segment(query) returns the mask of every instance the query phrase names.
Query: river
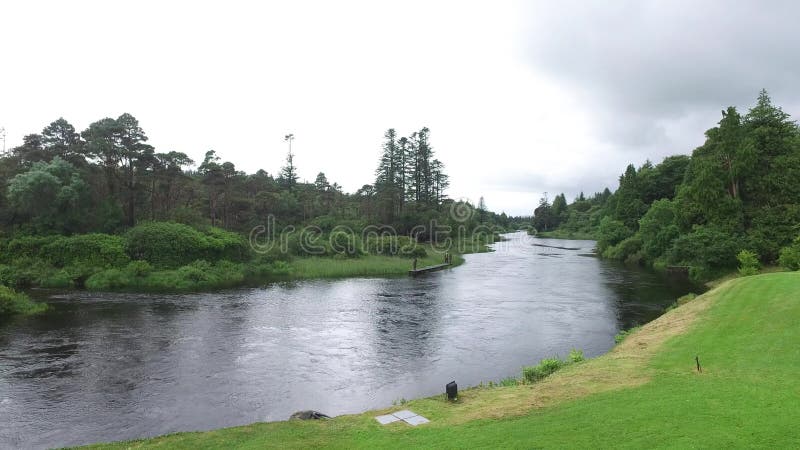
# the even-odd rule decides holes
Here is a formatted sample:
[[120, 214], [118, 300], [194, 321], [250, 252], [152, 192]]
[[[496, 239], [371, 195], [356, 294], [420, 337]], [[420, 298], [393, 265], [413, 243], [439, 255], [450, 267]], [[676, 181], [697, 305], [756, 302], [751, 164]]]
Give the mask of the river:
[[369, 278], [283, 282], [260, 287], [209, 293], [175, 295], [96, 293], [92, 292], [36, 293], [54, 306], [47, 314], [0, 323], [0, 448], [40, 448], [144, 437], [179, 431], [204, 430], [261, 421], [285, 420], [294, 411], [312, 408], [333, 416], [389, 406], [395, 401], [440, 393], [448, 381], [456, 380], [461, 388], [520, 374], [521, 367], [553, 355], [565, 356], [573, 348], [582, 349], [588, 358], [611, 349], [616, 332], [653, 319], [690, 287], [653, 274], [589, 256], [595, 242], [540, 239], [514, 232], [508, 241], [495, 244], [496, 252], [466, 255], [465, 265], [419, 277]]

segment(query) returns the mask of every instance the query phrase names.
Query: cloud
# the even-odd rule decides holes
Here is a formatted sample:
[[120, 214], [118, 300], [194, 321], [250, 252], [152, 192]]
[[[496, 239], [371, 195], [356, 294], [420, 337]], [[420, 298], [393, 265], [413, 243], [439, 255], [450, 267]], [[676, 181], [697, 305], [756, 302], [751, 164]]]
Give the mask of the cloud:
[[[595, 134], [603, 141], [628, 149], [638, 149], [662, 146], [673, 141], [691, 141], [676, 124], [682, 123], [692, 132], [712, 127], [718, 119], [720, 110], [729, 105], [745, 106], [752, 104], [761, 88], [767, 88], [777, 103], [787, 106], [800, 103], [796, 85], [800, 70], [800, 59], [792, 57], [800, 52], [800, 41], [796, 37], [796, 19], [800, 14], [800, 2], [719, 1], [697, 2], [683, 0], [666, 2], [648, 1], [587, 2], [540, 2], [527, 6], [524, 29], [526, 59], [534, 70], [571, 89], [595, 114]], [[705, 122], [700, 128], [697, 123], [685, 123], [686, 118], [692, 116]]]

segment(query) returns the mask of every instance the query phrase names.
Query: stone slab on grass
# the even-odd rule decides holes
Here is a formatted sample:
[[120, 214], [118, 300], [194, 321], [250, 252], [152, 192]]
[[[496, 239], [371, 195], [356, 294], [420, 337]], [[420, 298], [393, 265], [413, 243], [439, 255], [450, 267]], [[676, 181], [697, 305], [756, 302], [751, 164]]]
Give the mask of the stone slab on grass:
[[402, 421], [412, 426], [415, 426], [429, 422], [428, 419], [409, 410], [402, 410], [391, 414], [376, 416], [375, 419], [382, 425], [384, 425], [398, 421]]
[[406, 410], [402, 410], [393, 413], [391, 414], [400, 419], [406, 419], [417, 415], [418, 414], [411, 412], [413, 411]]
[[415, 426], [429, 422], [429, 420], [419, 415], [418, 415], [405, 419], [403, 420], [410, 425]]
[[386, 415], [376, 416], [375, 418], [381, 425], [385, 425], [396, 421], [401, 420], [401, 419], [391, 414]]

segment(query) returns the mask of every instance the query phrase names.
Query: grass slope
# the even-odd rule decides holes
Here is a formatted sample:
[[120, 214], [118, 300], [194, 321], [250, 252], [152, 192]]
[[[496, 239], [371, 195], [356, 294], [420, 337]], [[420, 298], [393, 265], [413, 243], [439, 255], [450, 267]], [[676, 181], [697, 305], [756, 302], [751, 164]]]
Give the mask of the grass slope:
[[[264, 423], [200, 433], [181, 433], [153, 439], [97, 446], [103, 448], [303, 448], [323, 446], [333, 448], [380, 448], [415, 447], [438, 448], [624, 447], [637, 448], [664, 447], [749, 447], [800, 448], [800, 382], [797, 377], [800, 369], [800, 273], [775, 273], [727, 281], [715, 289], [645, 325], [604, 356], [568, 367], [535, 385], [472, 389], [462, 392], [458, 403], [452, 404], [437, 398], [414, 400], [403, 406], [431, 418], [432, 423], [415, 428], [396, 423], [382, 428], [372, 417], [398, 408], [340, 417], [329, 421]], [[696, 373], [694, 356], [699, 355], [704, 372]]]

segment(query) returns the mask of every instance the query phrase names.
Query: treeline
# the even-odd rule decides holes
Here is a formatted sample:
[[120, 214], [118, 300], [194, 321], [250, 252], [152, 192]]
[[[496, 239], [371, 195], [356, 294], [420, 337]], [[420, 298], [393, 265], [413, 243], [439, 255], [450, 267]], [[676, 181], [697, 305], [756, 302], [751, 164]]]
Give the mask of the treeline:
[[613, 194], [607, 190], [588, 199], [581, 195], [568, 206], [562, 193], [551, 203], [545, 198], [535, 212], [533, 223], [537, 230], [553, 230], [564, 235], [587, 235], [597, 239], [597, 249], [604, 257], [658, 267], [670, 265], [690, 266], [692, 276], [702, 279], [737, 266], [737, 256], [743, 251], [754, 254], [764, 264], [780, 263], [795, 270], [800, 263], [800, 182], [800, 129], [780, 107], [773, 105], [766, 91], [762, 91], [755, 105], [743, 116], [733, 107], [726, 108], [717, 127], [706, 131], [706, 141], [689, 156], [670, 156], [656, 166], [649, 162], [637, 168], [630, 164], [619, 178], [619, 186]]
[[[144, 221], [173, 221], [198, 227], [211, 226], [244, 233], [274, 217], [280, 225], [314, 224], [324, 231], [343, 224], [357, 231], [370, 223], [390, 226], [405, 235], [417, 225], [429, 223], [432, 218], [446, 223], [452, 203], [446, 196], [448, 180], [443, 163], [436, 159], [429, 138], [430, 132], [426, 127], [406, 137], [399, 137], [392, 128], [387, 133], [374, 184], [365, 185], [350, 195], [320, 171], [313, 182], [300, 182], [291, 150], [276, 177], [263, 169], [248, 175], [210, 149], [197, 164], [184, 153], [175, 151], [160, 152], [150, 145], [146, 134], [135, 117], [125, 113], [116, 119], [106, 118], [96, 121], [80, 133], [62, 117], [38, 133], [25, 136], [22, 144], [0, 158], [0, 177], [3, 187], [0, 197], [0, 229], [7, 234], [41, 234], [120, 233]], [[491, 213], [482, 218], [498, 226], [510, 226], [510, 218]], [[480, 223], [476, 214], [468, 225], [475, 226]]]

